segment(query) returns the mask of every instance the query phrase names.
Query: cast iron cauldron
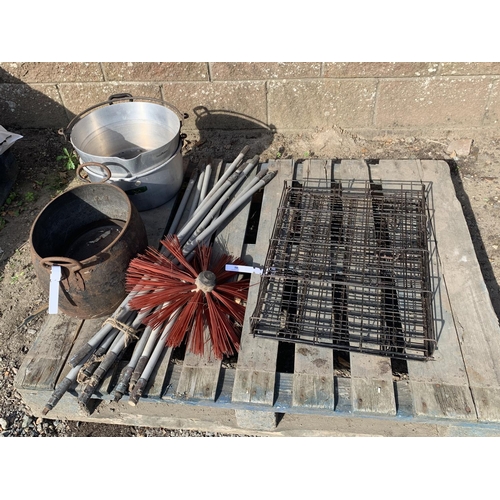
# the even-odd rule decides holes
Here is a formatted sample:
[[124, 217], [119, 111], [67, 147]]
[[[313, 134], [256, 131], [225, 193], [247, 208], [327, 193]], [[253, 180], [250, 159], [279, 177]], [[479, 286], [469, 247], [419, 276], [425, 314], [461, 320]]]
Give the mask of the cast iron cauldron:
[[127, 195], [119, 188], [110, 184], [84, 184], [71, 189], [60, 195], [50, 202], [37, 217], [31, 229], [30, 236], [31, 256], [36, 275], [44, 290], [49, 291], [51, 267], [59, 264], [62, 268], [62, 277], [59, 294], [59, 311], [73, 317], [84, 319], [97, 318], [112, 314], [126, 296], [125, 277], [130, 260], [147, 247], [147, 236], [144, 224], [137, 209], [132, 205]]

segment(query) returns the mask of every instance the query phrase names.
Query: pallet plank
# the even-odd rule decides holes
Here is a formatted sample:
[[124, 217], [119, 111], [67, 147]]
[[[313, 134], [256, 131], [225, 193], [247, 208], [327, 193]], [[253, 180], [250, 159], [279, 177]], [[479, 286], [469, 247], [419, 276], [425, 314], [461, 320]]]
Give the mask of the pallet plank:
[[[413, 397], [413, 407], [415, 415], [459, 418], [469, 420], [476, 418], [474, 403], [468, 385], [468, 380], [454, 322], [445, 282], [444, 277], [439, 275], [441, 266], [438, 252], [442, 254], [442, 249], [438, 248], [432, 256], [432, 272], [434, 291], [434, 303], [435, 325], [438, 331], [439, 338], [438, 347], [434, 355], [434, 359], [427, 362], [412, 360], [407, 361], [411, 392]], [[427, 182], [432, 181], [423, 173], [419, 160], [381, 160], [378, 165], [371, 165], [372, 177], [390, 180], [405, 181], [420, 181]], [[433, 196], [437, 204], [436, 217], [440, 218], [442, 211], [442, 202], [456, 196], [449, 191], [446, 198]], [[447, 223], [436, 229], [437, 237], [440, 242], [448, 237], [446, 233]], [[434, 183], [433, 190], [437, 188]]]
[[[270, 339], [254, 338], [250, 330], [249, 318], [255, 309], [260, 279], [258, 275], [253, 274], [251, 278], [244, 323], [242, 331], [241, 344], [232, 395], [233, 402], [255, 402], [270, 406], [273, 404], [275, 383], [278, 342]], [[293, 160], [278, 160], [269, 162], [269, 170], [274, 169], [278, 173], [265, 188], [262, 203], [258, 233], [253, 255], [247, 254], [249, 265], [258, 266], [264, 265], [270, 237], [273, 229], [277, 210], [282, 192], [284, 181], [293, 179]], [[259, 415], [255, 414], [255, 426], [261, 425], [258, 421]], [[266, 425], [269, 423], [264, 421], [262, 425]]]
[[315, 408], [327, 408], [334, 410], [335, 406], [334, 387], [334, 383], [333, 354], [331, 349], [323, 347], [309, 346], [295, 346], [295, 359], [293, 384], [292, 403], [295, 406]]
[[[307, 346], [296, 344], [295, 348], [292, 404], [296, 406], [313, 407], [334, 409], [335, 405], [334, 388], [334, 372], [333, 351], [328, 347]], [[304, 162], [302, 169], [302, 181], [312, 178], [320, 178], [329, 180], [331, 176], [331, 160], [313, 160], [309, 159]]]
[[[396, 403], [392, 375], [392, 368], [390, 359], [386, 357], [355, 352], [351, 352], [350, 357], [352, 390], [351, 394], [353, 410], [357, 412], [392, 415], [396, 415]], [[344, 180], [347, 186], [352, 179], [361, 180], [369, 180], [369, 171], [365, 161], [359, 160], [343, 160], [338, 164], [334, 166], [334, 179]]]
[[176, 391], [177, 396], [182, 398], [203, 399], [215, 400], [217, 386], [220, 374], [221, 364], [221, 360], [215, 358], [211, 348], [211, 341], [208, 330], [205, 330], [205, 350], [204, 355], [199, 356], [187, 351], [183, 361], [182, 370]]
[[[173, 429], [188, 428], [199, 431], [208, 430], [212, 432], [228, 432], [229, 424], [233, 433], [264, 433], [269, 436], [292, 435], [288, 424], [294, 423], [295, 432], [299, 430], [303, 436], [325, 436], [334, 431], [340, 436], [359, 435], [401, 436], [432, 436], [436, 435], [473, 436], [500, 436], [500, 424], [471, 422], [449, 418], [412, 418], [406, 414], [395, 417], [354, 415], [346, 405], [342, 412], [322, 409], [297, 408], [290, 405], [292, 381], [292, 374], [280, 374], [275, 407], [268, 410], [249, 405], [241, 411], [251, 411], [250, 418], [256, 411], [263, 414], [263, 421], [273, 415], [273, 410], [282, 414], [275, 429], [262, 429], [256, 432], [254, 428], [240, 425], [242, 420], [236, 421], [234, 417], [234, 404], [230, 402], [230, 395], [225, 395], [223, 405], [207, 401], [191, 404], [177, 401], [145, 400], [135, 407], [129, 406], [126, 401], [115, 403], [106, 398], [91, 401], [98, 406], [91, 414], [80, 414], [76, 398], [72, 396], [64, 397], [61, 401], [51, 412], [49, 418], [86, 421], [102, 424], [115, 424]], [[23, 399], [31, 408], [35, 417], [41, 416], [42, 407], [37, 407], [32, 401], [30, 391], [22, 391]], [[342, 399], [349, 398], [350, 386], [343, 383], [344, 379], [338, 379], [338, 394], [346, 392]], [[43, 401], [47, 401], [50, 396], [50, 391], [39, 391], [37, 395], [44, 395]], [[176, 379], [175, 371], [181, 372], [179, 365], [175, 365], [171, 378]], [[227, 378], [232, 381], [234, 374], [228, 373]], [[209, 426], [207, 430], [202, 420]], [[253, 425], [253, 417], [249, 423]]]
[[25, 389], [42, 390], [53, 390], [65, 365], [74, 342], [83, 324], [83, 320], [69, 317], [63, 314], [47, 315], [45, 320], [37, 337], [23, 361], [16, 377], [16, 385]]
[[[460, 203], [457, 198], [447, 163], [439, 160], [421, 160], [422, 178], [433, 182], [434, 199], [441, 201], [435, 213], [435, 223], [443, 274], [447, 289], [469, 384], [479, 420], [500, 422], [500, 327], [489, 296], [474, 249], [472, 241]], [[439, 340], [441, 351], [443, 351], [443, 334]]]

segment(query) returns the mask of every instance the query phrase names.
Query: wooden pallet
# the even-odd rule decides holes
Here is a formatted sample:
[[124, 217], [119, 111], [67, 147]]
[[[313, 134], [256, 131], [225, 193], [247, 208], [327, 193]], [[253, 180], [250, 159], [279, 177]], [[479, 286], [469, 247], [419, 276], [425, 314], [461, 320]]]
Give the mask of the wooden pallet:
[[[500, 435], [500, 328], [483, 279], [463, 213], [457, 198], [446, 162], [429, 160], [380, 161], [370, 165], [358, 160], [307, 160], [295, 163], [291, 160], [277, 160], [266, 164], [278, 174], [263, 192], [256, 242], [247, 243], [245, 236], [250, 207], [246, 206], [217, 236], [217, 244], [235, 255], [242, 255], [248, 265], [260, 266], [264, 263], [284, 181], [325, 176], [343, 180], [358, 179], [417, 181], [432, 182], [435, 229], [438, 253], [433, 256], [434, 313], [439, 346], [431, 361], [407, 360], [405, 377], [397, 377], [389, 357], [350, 352], [348, 374], [330, 348], [288, 344], [288, 351], [276, 340], [252, 337], [247, 319], [255, 307], [260, 275], [252, 274], [240, 352], [234, 364], [222, 363], [208, 355], [204, 357], [186, 355], [183, 360], [175, 359], [167, 348], [152, 383], [136, 407], [127, 404], [126, 397], [116, 404], [112, 392], [118, 373], [110, 373], [95, 395], [91, 415], [82, 413], [77, 403], [78, 386], [69, 391], [46, 417], [140, 426], [176, 428], [228, 433], [268, 435], [423, 435], [427, 436], [450, 435], [479, 436]], [[57, 383], [70, 370], [67, 361], [77, 348], [96, 332], [102, 320], [82, 321], [55, 314], [48, 317], [17, 374], [16, 387], [35, 416], [39, 416]], [[151, 242], [158, 241], [173, 206], [172, 202], [158, 209], [143, 213]], [[284, 356], [293, 357], [293, 372], [281, 369]]]

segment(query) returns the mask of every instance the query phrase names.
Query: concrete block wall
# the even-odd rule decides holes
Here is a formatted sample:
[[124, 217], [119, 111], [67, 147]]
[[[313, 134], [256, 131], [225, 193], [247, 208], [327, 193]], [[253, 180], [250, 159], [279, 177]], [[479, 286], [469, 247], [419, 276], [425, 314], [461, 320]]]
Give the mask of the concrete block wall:
[[210, 128], [247, 129], [266, 127], [283, 133], [323, 129], [336, 126], [356, 133], [407, 132], [424, 134], [428, 132], [462, 130], [473, 132], [480, 130], [495, 131], [500, 121], [500, 63], [415, 62], [409, 63], [336, 63], [332, 62], [268, 63], [178, 62], [174, 63], [110, 62], [69, 63], [0, 62], [0, 125], [7, 127], [59, 128], [66, 126], [71, 118], [114, 94], [126, 92], [134, 95], [163, 99], [189, 115], [182, 126], [185, 131]]

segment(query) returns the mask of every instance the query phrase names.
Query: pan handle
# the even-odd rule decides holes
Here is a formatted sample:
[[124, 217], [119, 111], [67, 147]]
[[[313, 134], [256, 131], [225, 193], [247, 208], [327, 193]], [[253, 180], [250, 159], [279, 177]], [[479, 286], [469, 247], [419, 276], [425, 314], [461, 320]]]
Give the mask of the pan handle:
[[81, 180], [85, 182], [90, 183], [88, 179], [82, 176], [82, 171], [85, 167], [90, 166], [95, 166], [100, 168], [104, 171], [105, 175], [104, 179], [96, 183], [104, 183], [111, 179], [112, 174], [109, 168], [105, 165], [101, 163], [95, 162], [87, 162], [79, 165], [76, 170], [76, 176]]
[[186, 119], [190, 116], [186, 113], [181, 113], [175, 106], [160, 99], [147, 97], [137, 96], [135, 97], [127, 93], [115, 94], [110, 96], [108, 100], [94, 105], [88, 108], [73, 118], [68, 125], [66, 129], [62, 128], [58, 130], [58, 133], [63, 136], [66, 141], [67, 141], [75, 124], [91, 111], [97, 108], [107, 105], [111, 105], [117, 102], [124, 101], [134, 102], [134, 100], [151, 102], [163, 105], [175, 113], [179, 117], [181, 128], [182, 126], [183, 119]]
[[108, 101], [110, 102], [110, 105], [113, 104], [113, 100], [123, 99], [127, 98], [130, 102], [133, 102], [133, 97], [131, 94], [127, 93], [117, 93], [119, 94], [114, 94], [108, 97]]

